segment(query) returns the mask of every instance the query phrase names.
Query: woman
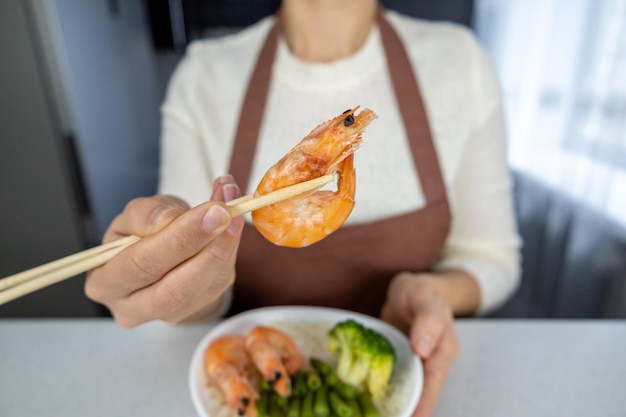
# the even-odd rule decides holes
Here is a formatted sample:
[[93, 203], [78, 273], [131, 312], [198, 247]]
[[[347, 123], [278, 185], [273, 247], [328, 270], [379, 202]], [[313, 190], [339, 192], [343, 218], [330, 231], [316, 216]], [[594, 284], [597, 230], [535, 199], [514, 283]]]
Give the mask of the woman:
[[[235, 35], [221, 39], [198, 42], [191, 46], [173, 77], [163, 109], [162, 168], [159, 196], [133, 200], [111, 225], [103, 240], [107, 241], [131, 234], [148, 236], [87, 276], [87, 296], [108, 306], [121, 326], [132, 326], [154, 319], [176, 322], [197, 320], [261, 305], [294, 303], [336, 306], [377, 315], [408, 333], [414, 352], [425, 361], [425, 388], [415, 416], [430, 416], [458, 349], [452, 316], [482, 313], [502, 303], [517, 286], [519, 240], [516, 233], [504, 147], [504, 135], [498, 87], [487, 59], [468, 32], [453, 25], [417, 21], [380, 9], [374, 0], [284, 0], [279, 18], [271, 16]], [[381, 117], [370, 125], [355, 159], [358, 183], [355, 209], [343, 228], [321, 242], [304, 249], [279, 248], [265, 242], [243, 218], [231, 218], [224, 202], [252, 191], [265, 171], [318, 123], [357, 105], [374, 109]]]

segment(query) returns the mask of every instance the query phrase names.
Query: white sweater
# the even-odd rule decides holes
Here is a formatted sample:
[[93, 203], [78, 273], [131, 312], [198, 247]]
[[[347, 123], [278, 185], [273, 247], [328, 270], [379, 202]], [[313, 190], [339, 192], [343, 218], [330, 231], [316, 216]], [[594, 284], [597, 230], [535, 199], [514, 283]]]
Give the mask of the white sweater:
[[[452, 267], [465, 269], [478, 280], [481, 290], [481, 312], [489, 311], [504, 302], [516, 288], [519, 280], [519, 240], [512, 206], [511, 183], [506, 160], [504, 124], [498, 84], [488, 58], [468, 30], [453, 24], [421, 21], [387, 11], [388, 18], [403, 40], [416, 70], [447, 189], [452, 215], [451, 231], [437, 268]], [[247, 193], [253, 192], [264, 172], [319, 123], [357, 105], [373, 109], [380, 116], [367, 129], [362, 147], [356, 153], [357, 186], [356, 205], [346, 224], [362, 223], [422, 208], [424, 200], [388, 76], [379, 31], [375, 29], [360, 50], [351, 57], [327, 64], [307, 63], [292, 55], [282, 38], [279, 43], [268, 102]], [[210, 198], [213, 179], [227, 173], [242, 99], [259, 50], [275, 19], [268, 17], [239, 33], [221, 38], [194, 42], [173, 74], [163, 107], [160, 193], [176, 195], [195, 205]]]

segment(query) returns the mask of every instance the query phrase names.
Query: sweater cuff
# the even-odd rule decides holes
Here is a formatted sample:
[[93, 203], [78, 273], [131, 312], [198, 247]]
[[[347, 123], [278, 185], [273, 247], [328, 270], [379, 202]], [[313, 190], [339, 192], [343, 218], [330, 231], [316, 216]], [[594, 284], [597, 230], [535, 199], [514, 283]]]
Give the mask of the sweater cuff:
[[462, 259], [451, 259], [442, 261], [437, 264], [434, 269], [436, 272], [451, 269], [458, 269], [463, 270], [471, 275], [476, 281], [480, 289], [480, 304], [476, 315], [485, 315], [495, 310], [504, 304], [518, 288], [520, 278], [518, 269], [493, 260], [488, 260], [472, 258], [464, 258]]

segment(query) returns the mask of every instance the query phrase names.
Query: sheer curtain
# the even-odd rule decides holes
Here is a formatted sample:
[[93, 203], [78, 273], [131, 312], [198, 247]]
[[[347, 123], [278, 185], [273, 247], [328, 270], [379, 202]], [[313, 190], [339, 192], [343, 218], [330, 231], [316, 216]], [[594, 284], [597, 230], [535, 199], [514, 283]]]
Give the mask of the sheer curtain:
[[478, 35], [493, 59], [501, 79], [506, 108], [509, 137], [509, 159], [514, 168], [546, 183], [603, 212], [612, 219], [626, 226], [626, 0], [477, 0], [476, 4], [475, 27]]

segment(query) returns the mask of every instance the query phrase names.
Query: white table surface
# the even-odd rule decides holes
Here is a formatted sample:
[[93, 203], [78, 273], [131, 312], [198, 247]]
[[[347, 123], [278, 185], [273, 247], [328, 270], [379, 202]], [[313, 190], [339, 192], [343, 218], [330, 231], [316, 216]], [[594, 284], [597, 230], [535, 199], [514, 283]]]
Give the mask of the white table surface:
[[[134, 329], [122, 329], [109, 319], [38, 320], [28, 319], [0, 319], [0, 416], [45, 416], [49, 417], [98, 416], [169, 416], [196, 416], [189, 394], [187, 380], [188, 366], [195, 346], [210, 328], [211, 324], [176, 327], [154, 322]], [[484, 320], [470, 319], [457, 322], [462, 349], [445, 387], [436, 417], [532, 416], [581, 416], [626, 417], [626, 321], [568, 321]]]

